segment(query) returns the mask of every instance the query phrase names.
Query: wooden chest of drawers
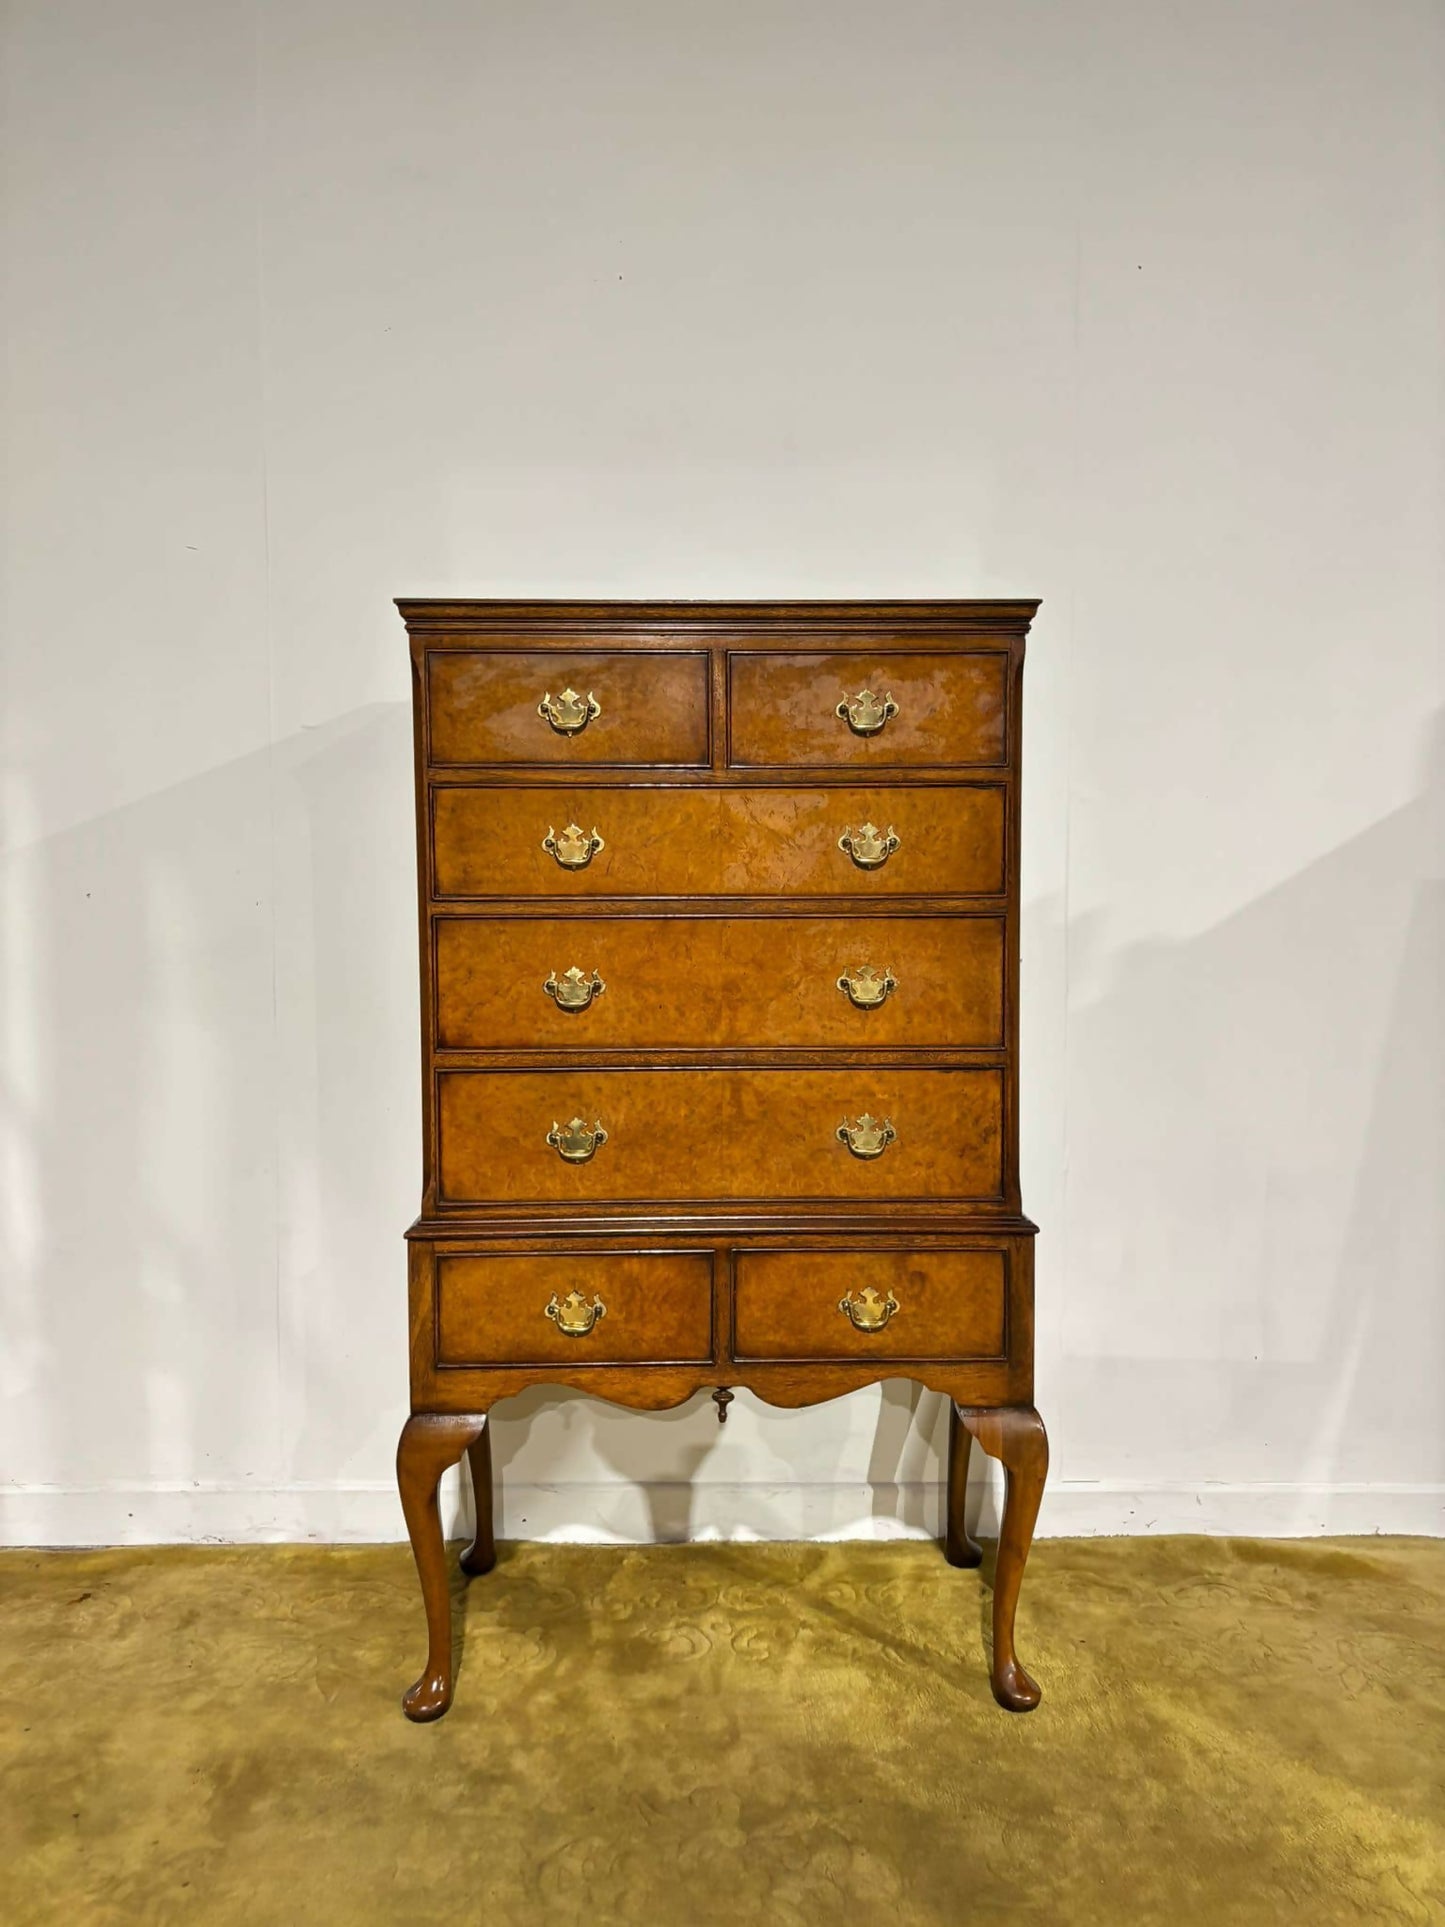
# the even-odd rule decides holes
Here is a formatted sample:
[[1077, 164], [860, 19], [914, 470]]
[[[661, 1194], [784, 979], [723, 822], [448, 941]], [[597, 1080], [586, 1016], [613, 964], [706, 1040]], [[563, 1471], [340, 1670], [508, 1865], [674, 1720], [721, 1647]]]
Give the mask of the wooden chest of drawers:
[[738, 1385], [777, 1405], [802, 1406], [896, 1375], [914, 1378], [950, 1400], [946, 1556], [959, 1566], [979, 1563], [962, 1511], [971, 1441], [1004, 1462], [1006, 1495], [994, 1587], [993, 1692], [1016, 1711], [1040, 1697], [1013, 1651], [1014, 1611], [1047, 1469], [1046, 1435], [1032, 1404], [1032, 1233], [1019, 1197], [1017, 1107], [1020, 672], [1033, 603], [594, 604], [406, 601], [415, 704], [424, 1125], [422, 1210], [410, 1236], [411, 1407], [397, 1469], [428, 1618], [429, 1660], [403, 1704], [412, 1719], [438, 1718], [452, 1699], [450, 1597], [437, 1500], [440, 1473], [466, 1453], [476, 1489], [477, 1536], [461, 1562], [473, 1574], [493, 1563], [489, 1411], [499, 1400], [544, 1382], [655, 1410], [712, 1390], [721, 1420]]

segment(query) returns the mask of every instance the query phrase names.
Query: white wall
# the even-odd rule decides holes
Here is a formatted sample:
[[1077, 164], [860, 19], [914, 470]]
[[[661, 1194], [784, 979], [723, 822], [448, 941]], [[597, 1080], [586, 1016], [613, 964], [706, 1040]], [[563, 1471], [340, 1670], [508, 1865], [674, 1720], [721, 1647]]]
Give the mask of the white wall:
[[[17, 0], [6, 46], [8, 536], [3, 697], [3, 1525], [10, 1540], [400, 1534], [390, 1460], [405, 1407], [404, 1229], [419, 1193], [406, 647], [389, 599], [399, 594], [1042, 595], [1027, 673], [1025, 1200], [1039, 1220], [1039, 1398], [1055, 1442], [1045, 1529], [1443, 1529], [1445, 1486], [1442, 964], [1442, 16], [1427, 0], [1125, 0], [1046, 4], [393, 0]], [[920, 1530], [935, 1523], [940, 1401], [897, 1387], [798, 1414], [739, 1400], [724, 1431], [707, 1399], [658, 1418], [535, 1396], [496, 1422], [507, 1531]]]

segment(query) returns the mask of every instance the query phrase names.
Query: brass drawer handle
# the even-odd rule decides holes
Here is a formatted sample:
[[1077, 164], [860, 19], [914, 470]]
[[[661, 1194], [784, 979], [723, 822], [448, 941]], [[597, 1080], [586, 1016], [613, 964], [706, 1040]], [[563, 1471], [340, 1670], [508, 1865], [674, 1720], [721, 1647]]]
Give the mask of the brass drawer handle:
[[578, 825], [571, 822], [559, 835], [551, 825], [541, 847], [555, 857], [558, 864], [568, 869], [581, 869], [589, 864], [593, 856], [606, 846], [595, 826], [589, 838]]
[[586, 1337], [606, 1313], [606, 1305], [596, 1294], [590, 1306], [578, 1291], [573, 1289], [560, 1304], [554, 1292], [546, 1306], [544, 1315], [555, 1323], [562, 1335], [575, 1338]]
[[839, 1300], [838, 1308], [859, 1332], [872, 1333], [881, 1331], [899, 1309], [899, 1302], [890, 1289], [884, 1301], [873, 1286], [867, 1286], [855, 1295], [850, 1293]]
[[601, 709], [594, 695], [589, 693], [585, 699], [570, 687], [563, 690], [560, 697], [554, 699], [549, 691], [538, 705], [538, 714], [549, 723], [554, 731], [570, 737], [579, 734], [589, 722], [600, 716]]
[[872, 966], [860, 965], [850, 973], [846, 972], [836, 980], [838, 989], [846, 994], [853, 1005], [860, 1009], [878, 1008], [897, 987], [898, 983], [887, 966], [880, 972]]
[[856, 830], [846, 829], [838, 840], [838, 847], [846, 853], [859, 868], [874, 869], [881, 867], [899, 847], [899, 839], [891, 826], [885, 834], [870, 822], [865, 822]]
[[865, 1112], [852, 1122], [845, 1119], [837, 1128], [836, 1137], [847, 1146], [852, 1154], [862, 1159], [873, 1159], [879, 1157], [898, 1135], [889, 1119], [880, 1121]]
[[605, 991], [606, 985], [595, 969], [589, 977], [578, 967], [574, 966], [565, 971], [560, 979], [552, 972], [543, 984], [544, 992], [550, 996], [562, 1011], [578, 1011], [586, 1009], [594, 999]]
[[888, 721], [899, 713], [899, 707], [889, 692], [881, 697], [866, 688], [836, 706], [835, 714], [847, 723], [852, 732], [861, 736], [870, 736], [880, 733]]
[[598, 1148], [608, 1140], [608, 1134], [598, 1119], [590, 1129], [579, 1115], [563, 1125], [555, 1121], [545, 1140], [566, 1162], [581, 1163], [591, 1160]]

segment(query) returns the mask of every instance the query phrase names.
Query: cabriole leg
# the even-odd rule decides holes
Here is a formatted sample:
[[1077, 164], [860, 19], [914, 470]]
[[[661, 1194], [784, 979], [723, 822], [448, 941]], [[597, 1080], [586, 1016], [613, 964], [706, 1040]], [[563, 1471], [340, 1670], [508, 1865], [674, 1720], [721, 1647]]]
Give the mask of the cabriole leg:
[[1042, 1420], [1031, 1405], [986, 1409], [956, 1408], [958, 1421], [988, 1454], [1001, 1462], [1005, 1471], [1005, 1499], [994, 1576], [992, 1689], [999, 1704], [1012, 1711], [1027, 1711], [1038, 1705], [1041, 1691], [1018, 1661], [1013, 1641], [1017, 1601], [1043, 1492], [1048, 1464], [1048, 1443]]
[[969, 1466], [973, 1439], [972, 1433], [961, 1423], [956, 1406], [950, 1400], [949, 1408], [945, 1554], [949, 1563], [957, 1567], [974, 1568], [982, 1562], [982, 1548], [968, 1533], [964, 1516]]
[[437, 1489], [443, 1472], [483, 1435], [486, 1421], [482, 1416], [419, 1414], [408, 1419], [398, 1445], [397, 1472], [403, 1508], [422, 1591], [428, 1629], [428, 1654], [424, 1673], [402, 1698], [406, 1717], [419, 1722], [439, 1718], [450, 1706], [453, 1690], [450, 1597]]
[[489, 1423], [484, 1419], [482, 1429], [466, 1448], [474, 1492], [475, 1531], [472, 1543], [461, 1555], [460, 1564], [463, 1571], [472, 1576], [479, 1576], [493, 1569], [496, 1557], [493, 1530], [493, 1481]]

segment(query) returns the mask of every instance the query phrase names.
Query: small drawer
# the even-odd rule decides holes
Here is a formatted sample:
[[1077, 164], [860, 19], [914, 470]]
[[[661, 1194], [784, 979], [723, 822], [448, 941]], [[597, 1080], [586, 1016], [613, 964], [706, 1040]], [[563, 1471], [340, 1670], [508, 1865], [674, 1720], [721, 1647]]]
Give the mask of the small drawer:
[[437, 1044], [442, 1049], [546, 1048], [570, 1051], [685, 1048], [833, 1047], [855, 1051], [883, 1047], [1000, 1047], [1004, 1041], [1005, 922], [1000, 916], [906, 917], [593, 917], [549, 918], [454, 915], [435, 920]]
[[431, 650], [427, 656], [430, 761], [435, 765], [524, 765], [703, 766], [709, 761], [709, 683], [707, 654], [649, 651], [603, 652]]
[[1003, 1183], [1003, 1072], [998, 1068], [921, 1070], [859, 1066], [838, 1070], [742, 1069], [595, 1070], [575, 1066], [551, 1071], [445, 1071], [439, 1077], [439, 1161], [442, 1202], [769, 1199], [996, 1201]]
[[440, 784], [433, 792], [434, 887], [437, 898], [705, 896], [799, 896], [998, 895], [1005, 887], [1005, 791], [983, 783], [952, 787], [899, 785], [861, 789], [759, 788], [489, 788]]
[[444, 1367], [706, 1362], [712, 1358], [712, 1259], [710, 1253], [601, 1254], [554, 1252], [550, 1253], [439, 1257], [437, 1264], [437, 1365]]
[[796, 655], [734, 653], [729, 660], [729, 761], [734, 766], [929, 766], [952, 767], [999, 766], [1007, 761], [1007, 681], [1010, 657], [1003, 651], [982, 652]]
[[891, 1358], [961, 1361], [1001, 1359], [1004, 1355], [1008, 1260], [1000, 1250], [789, 1251], [740, 1251], [736, 1260], [733, 1313], [733, 1355], [741, 1360], [833, 1360]]

